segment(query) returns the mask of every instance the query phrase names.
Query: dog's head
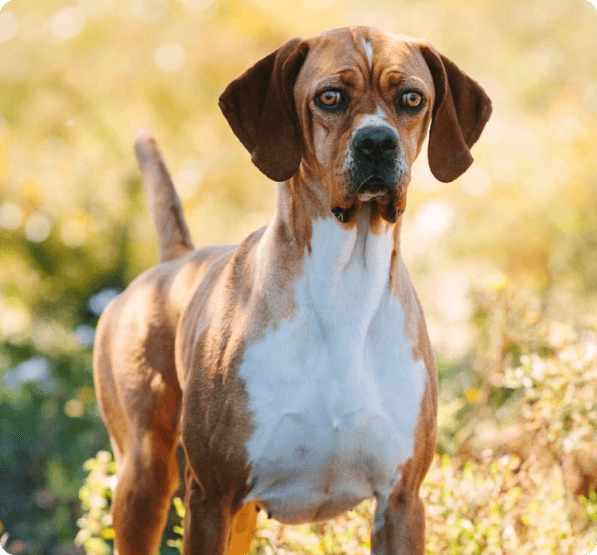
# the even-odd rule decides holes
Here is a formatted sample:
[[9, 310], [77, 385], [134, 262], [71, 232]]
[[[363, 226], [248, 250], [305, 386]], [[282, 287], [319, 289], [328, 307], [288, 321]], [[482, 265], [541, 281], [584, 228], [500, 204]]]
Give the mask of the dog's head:
[[293, 39], [260, 61], [229, 85], [220, 98], [220, 107], [236, 135], [251, 154], [253, 162], [267, 176], [276, 181], [290, 180], [301, 168], [303, 175], [316, 176], [321, 187], [325, 189], [329, 208], [340, 222], [348, 222], [361, 204], [367, 202], [378, 203], [383, 218], [392, 223], [404, 211], [411, 167], [422, 146], [428, 129], [430, 134], [428, 151], [430, 168], [436, 178], [444, 182], [453, 181], [473, 163], [469, 148], [476, 142], [491, 113], [491, 102], [481, 87], [452, 62], [426, 43], [364, 27], [333, 30], [308, 40]]

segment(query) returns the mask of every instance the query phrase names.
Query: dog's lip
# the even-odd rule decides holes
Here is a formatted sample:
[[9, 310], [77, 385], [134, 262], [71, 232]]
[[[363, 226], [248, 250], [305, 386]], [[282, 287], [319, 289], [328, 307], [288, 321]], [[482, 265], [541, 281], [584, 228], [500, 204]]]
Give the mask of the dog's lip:
[[365, 202], [373, 199], [377, 199], [388, 196], [390, 189], [387, 182], [380, 176], [376, 174], [372, 174], [364, 179], [359, 186], [357, 190], [357, 198], [360, 200]]
[[371, 187], [375, 188], [382, 187], [388, 187], [387, 181], [380, 175], [376, 173], [372, 173], [364, 179], [361, 182], [358, 188], [359, 190], [365, 187]]
[[383, 197], [387, 196], [386, 192], [382, 191], [371, 192], [369, 191], [362, 191], [364, 192], [359, 192], [357, 195], [358, 200], [365, 202], [376, 199], [380, 199]]
[[[347, 191], [345, 196], [334, 199], [332, 205], [343, 210], [353, 210], [358, 209], [360, 205], [367, 203], [376, 203], [382, 208], [394, 203], [398, 191], [401, 185], [397, 184], [388, 185], [387, 181], [376, 174], [371, 174], [361, 182], [360, 187], [355, 190]], [[363, 185], [373, 185], [372, 190], [363, 190]]]

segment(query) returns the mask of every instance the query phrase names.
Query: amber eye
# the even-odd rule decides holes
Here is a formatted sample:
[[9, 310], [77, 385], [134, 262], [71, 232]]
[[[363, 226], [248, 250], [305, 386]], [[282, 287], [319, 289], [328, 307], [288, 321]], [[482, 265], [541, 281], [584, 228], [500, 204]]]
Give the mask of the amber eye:
[[415, 113], [422, 109], [424, 105], [424, 99], [421, 93], [414, 91], [405, 91], [399, 98], [399, 107], [406, 112]]
[[342, 110], [346, 106], [348, 99], [346, 95], [343, 91], [331, 89], [322, 92], [315, 97], [315, 101], [317, 105], [325, 110], [329, 111]]
[[326, 106], [334, 106], [339, 105], [342, 101], [342, 95], [340, 91], [328, 90], [320, 94], [319, 97], [320, 102]]

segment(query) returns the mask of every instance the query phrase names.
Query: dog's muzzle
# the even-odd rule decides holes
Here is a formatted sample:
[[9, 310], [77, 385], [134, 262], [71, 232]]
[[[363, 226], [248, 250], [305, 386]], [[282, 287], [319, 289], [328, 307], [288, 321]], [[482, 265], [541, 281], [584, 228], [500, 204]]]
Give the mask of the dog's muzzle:
[[398, 135], [390, 126], [375, 126], [369, 125], [361, 128], [356, 131], [351, 144], [352, 156], [352, 164], [349, 170], [351, 191], [356, 192], [363, 201], [391, 192], [398, 180], [398, 155], [400, 148]]

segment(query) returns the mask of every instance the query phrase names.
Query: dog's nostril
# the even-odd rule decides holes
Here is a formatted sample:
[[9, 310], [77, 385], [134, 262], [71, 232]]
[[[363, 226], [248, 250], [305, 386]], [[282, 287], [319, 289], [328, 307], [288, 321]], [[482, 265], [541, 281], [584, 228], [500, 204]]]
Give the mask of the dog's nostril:
[[378, 157], [389, 151], [395, 150], [397, 146], [397, 142], [389, 138], [382, 141], [378, 139], [365, 138], [361, 143], [359, 148], [364, 155]]
[[369, 155], [373, 153], [373, 149], [374, 150], [376, 145], [374, 140], [369, 138], [365, 139], [364, 139], [361, 145], [361, 148], [364, 153]]

